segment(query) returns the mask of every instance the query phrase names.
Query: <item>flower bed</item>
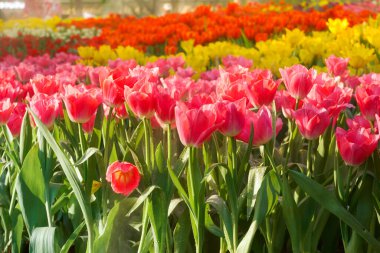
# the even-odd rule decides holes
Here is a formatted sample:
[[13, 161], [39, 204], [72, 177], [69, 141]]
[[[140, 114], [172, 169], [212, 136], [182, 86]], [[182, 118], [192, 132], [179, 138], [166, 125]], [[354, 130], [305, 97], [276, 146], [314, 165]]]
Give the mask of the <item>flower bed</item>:
[[[0, 214], [0, 250], [6, 252], [298, 252], [379, 252], [380, 178], [380, 85], [377, 18], [350, 27], [345, 19], [329, 19], [324, 31], [304, 31], [296, 29], [273, 34], [270, 39], [258, 42], [219, 41], [199, 46], [199, 42], [179, 40], [181, 53], [157, 57], [132, 47], [107, 45], [77, 48], [79, 55], [55, 51], [60, 45], [47, 54], [36, 56], [27, 50], [21, 59], [7, 54], [0, 62], [0, 123], [1, 127]], [[218, 15], [242, 17], [249, 13], [287, 13], [289, 6], [255, 5], [244, 7], [231, 5], [226, 9], [213, 12], [204, 7], [184, 16], [205, 15], [209, 18]], [[107, 19], [68, 22], [78, 34], [102, 30], [120, 16]], [[58, 21], [46, 30], [50, 37], [59, 35]], [[340, 6], [332, 8], [338, 13], [348, 13]], [[75, 53], [77, 45], [64, 44]], [[77, 44], [97, 39], [90, 36]], [[39, 29], [52, 21], [37, 24]]]

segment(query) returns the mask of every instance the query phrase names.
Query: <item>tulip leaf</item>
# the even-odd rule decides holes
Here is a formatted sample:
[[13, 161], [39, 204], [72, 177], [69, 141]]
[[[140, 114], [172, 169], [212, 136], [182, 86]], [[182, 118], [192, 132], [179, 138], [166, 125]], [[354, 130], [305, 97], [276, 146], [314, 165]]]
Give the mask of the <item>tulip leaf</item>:
[[129, 141], [128, 141], [133, 148], [136, 149], [139, 145], [141, 141], [143, 136], [144, 136], [144, 128], [143, 121], [141, 121], [137, 126], [134, 131]]
[[217, 226], [214, 223], [212, 219], [209, 214], [209, 206], [206, 205], [205, 211], [206, 209], [205, 218], [205, 226], [209, 232], [216, 236], [220, 238], [224, 238], [224, 234], [222, 230]]
[[47, 253], [58, 252], [59, 250], [59, 236], [58, 229], [55, 227], [38, 227], [33, 230], [30, 240], [29, 252], [32, 253]]
[[82, 164], [88, 160], [89, 158], [95, 154], [97, 154], [102, 155], [102, 154], [99, 150], [99, 149], [91, 147], [87, 149], [83, 155], [74, 165], [75, 166], [81, 165]]
[[35, 227], [43, 227], [47, 225], [47, 219], [45, 205], [45, 183], [42, 169], [41, 164], [39, 157], [39, 148], [37, 143], [32, 148], [28, 153], [25, 158], [23, 165], [19, 174], [17, 178], [16, 184], [16, 188], [21, 211], [23, 215], [26, 227], [30, 235]]
[[80, 182], [71, 163], [68, 159], [65, 154], [60, 148], [53, 136], [46, 127], [32, 111], [30, 112], [33, 116], [36, 125], [56, 155], [59, 162], [63, 171], [69, 182], [72, 188], [76, 198], [79, 204], [84, 217], [88, 233], [88, 238], [87, 243], [89, 252], [92, 252], [93, 238], [93, 232], [92, 225], [93, 227], [92, 216], [89, 200], [85, 198], [84, 191], [81, 186]]
[[176, 199], [172, 199], [170, 202], [168, 210], [168, 217], [172, 214], [175, 209], [183, 200], [180, 198], [175, 198]]
[[252, 222], [247, 232], [241, 241], [238, 246], [237, 253], [246, 253], [250, 252], [251, 245], [256, 232], [261, 224], [264, 220], [266, 216], [270, 213], [277, 202], [280, 191], [280, 184], [277, 176], [275, 172], [272, 170], [266, 174], [257, 195], [256, 203]]
[[188, 212], [184, 212], [179, 218], [179, 219], [176, 225], [173, 233], [174, 249], [174, 253], [178, 253], [187, 252], [186, 249], [189, 242], [189, 237], [191, 229], [191, 225], [189, 216]]
[[20, 137], [20, 144], [19, 157], [22, 164], [24, 160], [24, 159], [26, 155], [32, 147], [33, 141], [32, 128], [30, 122], [29, 116], [27, 112], [26, 112], [23, 119], [21, 126]]
[[263, 181], [265, 173], [267, 168], [262, 166], [258, 167], [255, 167], [251, 168], [248, 175], [247, 190], [247, 217], [250, 217], [253, 209], [255, 205], [257, 197], [257, 194]]
[[21, 252], [22, 236], [23, 232], [24, 224], [21, 211], [17, 208], [15, 208], [12, 213], [12, 218], [11, 216], [12, 224], [12, 252]]
[[72, 245], [75, 241], [81, 232], [85, 225], [85, 224], [83, 221], [74, 231], [67, 240], [63, 246], [60, 251], [60, 253], [65, 253], [69, 252], [70, 249]]
[[226, 204], [222, 198], [217, 195], [211, 195], [205, 202], [214, 207], [219, 215], [223, 225], [224, 239], [225, 237], [228, 247], [232, 253], [233, 249], [233, 227], [231, 214]]
[[130, 216], [146, 199], [155, 189], [159, 189], [159, 187], [155, 186], [151, 186], [145, 190], [137, 199], [136, 201], [131, 207], [126, 215], [126, 216]]
[[316, 182], [299, 172], [295, 171], [289, 171], [289, 173], [296, 182], [300, 188], [306, 192], [309, 195], [323, 207], [332, 213], [349, 226], [364, 239], [376, 250], [380, 250], [380, 241], [376, 240], [360, 222], [350, 213], [344, 208], [334, 194], [327, 190], [322, 186]]

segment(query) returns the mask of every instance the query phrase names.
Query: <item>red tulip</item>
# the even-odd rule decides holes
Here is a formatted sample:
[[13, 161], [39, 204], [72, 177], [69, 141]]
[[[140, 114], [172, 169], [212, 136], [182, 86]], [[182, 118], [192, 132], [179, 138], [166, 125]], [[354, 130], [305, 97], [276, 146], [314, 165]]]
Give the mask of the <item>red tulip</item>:
[[111, 186], [114, 192], [128, 196], [133, 190], [134, 190], [138, 187], [140, 180], [140, 175], [137, 167], [132, 164], [127, 162], [122, 162], [116, 161], [110, 165], [107, 169], [106, 176], [106, 180], [111, 183]]
[[[41, 93], [32, 97], [32, 98], [30, 102], [30, 107], [31, 109], [47, 128], [51, 129], [53, 127], [55, 118], [59, 115], [59, 99], [55, 96], [51, 96]], [[32, 122], [34, 122], [33, 119]]]
[[221, 124], [216, 124], [216, 120], [217, 118], [215, 112], [209, 108], [204, 106], [199, 108], [190, 109], [183, 103], [178, 103], [175, 109], [175, 118], [177, 130], [181, 141], [183, 145], [187, 146], [200, 147], [211, 135], [219, 126]]
[[266, 77], [260, 75], [257, 78], [250, 81], [249, 82], [246, 88], [246, 94], [251, 104], [255, 107], [259, 107], [263, 105], [267, 105], [271, 104], [276, 94], [277, 88], [279, 84], [279, 82], [272, 81], [274, 80], [270, 78], [264, 78]]
[[48, 95], [52, 95], [59, 92], [60, 90], [60, 85], [57, 81], [55, 77], [50, 75], [49, 76], [45, 76], [40, 74], [37, 74], [30, 80], [33, 90], [35, 94], [39, 93], [43, 93]]
[[19, 136], [21, 129], [22, 122], [26, 111], [26, 105], [23, 103], [16, 103], [16, 105], [14, 108], [13, 112], [10, 117], [8, 121], [7, 125], [11, 132], [13, 136], [14, 137], [15, 137]]
[[89, 121], [92, 116], [96, 111], [98, 107], [102, 102], [101, 91], [97, 88], [88, 88], [83, 85], [73, 86], [67, 85], [69, 86], [65, 86], [65, 92], [63, 98], [70, 120], [74, 122], [81, 123], [85, 123]]
[[90, 120], [85, 123], [82, 124], [82, 128], [84, 132], [89, 134], [93, 132], [93, 130], [95, 123], [96, 117], [96, 113], [95, 113], [91, 116]]
[[216, 112], [217, 117], [217, 121], [221, 123], [218, 129], [223, 135], [228, 136], [235, 136], [240, 133], [244, 126], [245, 121], [246, 105], [246, 99], [242, 99], [235, 102], [225, 101], [217, 102], [214, 107]]
[[163, 91], [157, 93], [155, 111], [157, 120], [162, 124], [169, 124], [174, 122], [175, 120], [175, 112], [174, 110], [176, 105], [176, 101], [168, 94]]
[[370, 129], [367, 129], [363, 127], [356, 129], [350, 129], [346, 131], [339, 127], [336, 130], [336, 139], [339, 152], [347, 165], [357, 166], [363, 163], [373, 152], [376, 148], [378, 143], [379, 136], [371, 133]]
[[14, 108], [14, 104], [12, 103], [11, 102], [9, 98], [7, 98], [0, 101], [0, 125], [6, 125], [11, 115]]
[[302, 136], [309, 140], [315, 139], [322, 135], [329, 125], [330, 123], [330, 118], [327, 110], [323, 108], [319, 109], [309, 104], [294, 112], [293, 116]]
[[[257, 113], [251, 111], [247, 111], [244, 127], [242, 131], [236, 136], [237, 139], [247, 143], [249, 142], [251, 131], [251, 126], [253, 123], [253, 145], [259, 146], [264, 144], [271, 140], [273, 136], [272, 117], [270, 110], [266, 106], [262, 106]], [[276, 121], [276, 136], [281, 129], [283, 124], [281, 119], [279, 117]]]
[[313, 85], [313, 81], [317, 73], [312, 69], [309, 70], [305, 67], [301, 65], [295, 65], [288, 68], [283, 69], [279, 69], [283, 81], [288, 91], [291, 96], [297, 99], [302, 99], [307, 96]]

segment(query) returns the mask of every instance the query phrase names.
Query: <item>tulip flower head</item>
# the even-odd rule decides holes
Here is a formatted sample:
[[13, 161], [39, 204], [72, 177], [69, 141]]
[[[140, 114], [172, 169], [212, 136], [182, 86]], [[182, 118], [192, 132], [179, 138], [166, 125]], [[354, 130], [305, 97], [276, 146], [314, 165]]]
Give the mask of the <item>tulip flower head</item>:
[[0, 101], [0, 125], [6, 125], [12, 113], [14, 108], [14, 104], [12, 103], [11, 102], [9, 98], [8, 98]]
[[140, 175], [138, 170], [136, 166], [132, 164], [127, 162], [122, 162], [116, 161], [110, 165], [107, 169], [106, 176], [106, 180], [111, 183], [111, 186], [114, 192], [117, 193], [122, 194], [126, 196], [130, 194], [134, 190], [138, 187], [140, 180]]
[[302, 99], [306, 97], [310, 91], [313, 86], [313, 82], [316, 75], [316, 71], [312, 69], [309, 70], [305, 67], [301, 65], [295, 65], [288, 68], [283, 69], [279, 69], [283, 81], [285, 85], [287, 90], [292, 97], [298, 99]]

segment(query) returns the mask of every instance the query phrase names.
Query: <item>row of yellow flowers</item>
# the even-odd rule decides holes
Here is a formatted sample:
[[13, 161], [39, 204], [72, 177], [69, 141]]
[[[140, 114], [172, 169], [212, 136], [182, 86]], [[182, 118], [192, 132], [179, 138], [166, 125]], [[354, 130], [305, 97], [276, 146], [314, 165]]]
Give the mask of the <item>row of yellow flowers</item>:
[[[375, 19], [370, 19], [368, 22], [349, 28], [347, 20], [334, 19], [328, 22], [329, 31], [318, 32], [314, 32], [307, 34], [297, 29], [293, 30], [287, 30], [286, 33], [270, 40], [258, 42], [254, 45], [249, 45], [248, 40], [245, 46], [241, 46], [227, 41], [222, 41], [209, 44], [205, 46], [198, 45], [194, 47], [193, 40], [180, 42], [184, 53], [176, 54], [183, 56], [187, 64], [195, 70], [201, 72], [220, 62], [221, 58], [228, 55], [242, 56], [248, 59], [253, 60], [255, 68], [266, 68], [272, 70], [275, 74], [280, 67], [293, 65], [299, 63], [322, 70], [324, 69], [323, 60], [333, 54], [337, 56], [349, 58], [351, 70], [358, 73], [371, 71], [380, 72], [380, 62], [378, 57], [380, 46], [380, 15]], [[109, 59], [113, 60], [119, 58], [124, 60], [129, 59], [135, 59], [138, 63], [143, 64], [157, 60], [158, 57], [146, 55], [132, 47], [126, 47], [120, 46], [113, 50], [109, 46], [105, 45], [97, 49], [90, 47], [82, 47], [78, 48], [78, 53], [81, 58], [80, 62], [84, 64], [98, 66], [107, 64]], [[158, 58], [165, 58], [171, 55], [165, 55]]]

